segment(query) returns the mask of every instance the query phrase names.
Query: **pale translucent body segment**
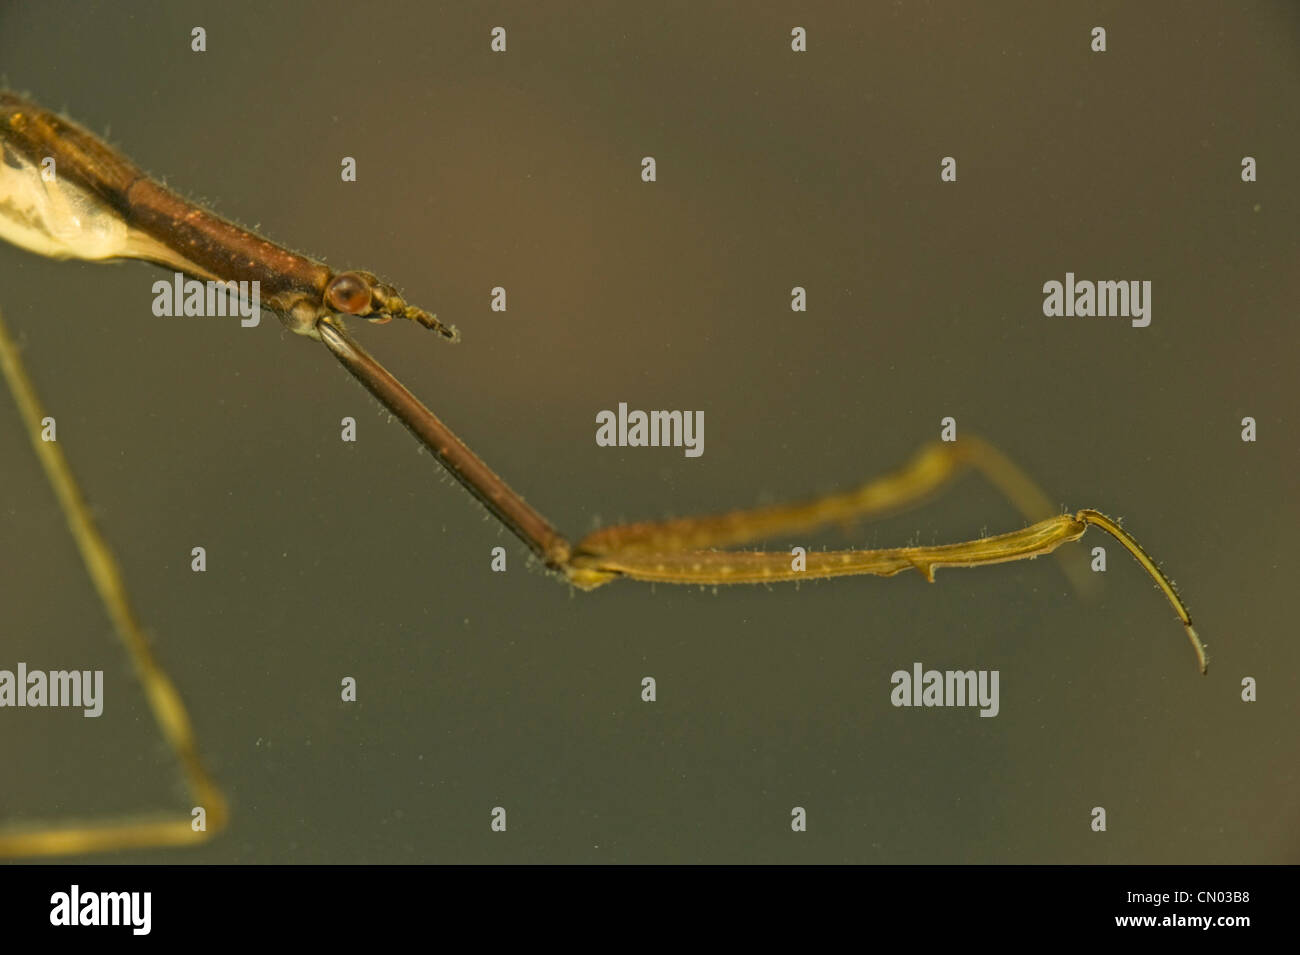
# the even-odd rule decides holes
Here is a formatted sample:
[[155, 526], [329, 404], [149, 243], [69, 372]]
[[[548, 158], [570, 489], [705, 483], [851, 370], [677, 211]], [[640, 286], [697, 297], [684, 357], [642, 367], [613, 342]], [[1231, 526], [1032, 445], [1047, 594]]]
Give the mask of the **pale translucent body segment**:
[[67, 854], [155, 846], [189, 845], [203, 841], [224, 827], [228, 816], [225, 799], [202, 764], [190, 718], [176, 688], [158, 662], [132, 608], [119, 567], [107, 543], [93, 523], [89, 509], [58, 443], [41, 440], [41, 420], [46, 416], [2, 317], [0, 317], [0, 370], [10, 388], [27, 431], [94, 586], [129, 657], [162, 734], [179, 761], [195, 805], [205, 808], [206, 831], [193, 831], [189, 816], [164, 820], [117, 820], [87, 825], [67, 825], [40, 831], [0, 830], [0, 857]]
[[58, 259], [100, 260], [129, 255], [129, 225], [117, 211], [92, 192], [69, 179], [55, 175], [52, 181], [42, 177], [40, 165], [0, 140], [0, 238], [40, 255]]
[[956, 460], [976, 470], [1005, 496], [1028, 521], [1044, 520], [1061, 510], [1050, 501], [1040, 487], [1019, 467], [991, 443], [977, 436], [965, 436], [949, 446]]
[[142, 259], [206, 279], [215, 277], [206, 270], [152, 237], [130, 226], [117, 210], [98, 195], [71, 179], [56, 174], [51, 181], [42, 176], [39, 166], [17, 151], [6, 146], [0, 137], [0, 238], [37, 254], [56, 259], [76, 259], [100, 261], [122, 258]]

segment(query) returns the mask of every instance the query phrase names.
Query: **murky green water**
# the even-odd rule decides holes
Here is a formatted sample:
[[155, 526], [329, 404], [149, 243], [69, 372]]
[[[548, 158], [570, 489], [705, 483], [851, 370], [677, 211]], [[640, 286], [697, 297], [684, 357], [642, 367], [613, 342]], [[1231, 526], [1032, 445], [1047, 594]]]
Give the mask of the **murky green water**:
[[[191, 708], [205, 755], [232, 802], [232, 828], [202, 849], [114, 855], [128, 861], [415, 861], [1294, 862], [1300, 859], [1293, 619], [1297, 252], [1296, 128], [1300, 19], [1286, 2], [1194, 14], [1175, 3], [1117, 4], [1100, 14], [1029, 3], [813, 6], [798, 15], [698, 4], [596, 12], [336, 6], [26, 5], [0, 10], [0, 61], [9, 85], [95, 129], [184, 193], [334, 266], [371, 268], [464, 332], [455, 348], [414, 327], [359, 328], [364, 343], [539, 508], [575, 538], [600, 523], [693, 513], [828, 490], [898, 465], [951, 415], [1020, 461], [1061, 505], [1119, 514], [1179, 582], [1211, 650], [1211, 675], [1199, 677], [1178, 623], [1145, 575], [1112, 545], [1102, 593], [1084, 599], [1048, 559], [971, 571], [715, 592], [621, 583], [580, 595], [543, 574], [315, 344], [263, 326], [151, 315], [152, 268], [58, 263], [0, 247], [0, 302], [160, 651]], [[7, 401], [0, 401], [0, 664], [105, 669], [106, 714], [0, 709], [0, 815], [25, 821], [187, 807], [186, 797]], [[979, 481], [966, 481], [927, 508], [809, 545], [940, 543], [1019, 527], [1015, 512]], [[924, 666], [1000, 670], [1000, 714], [890, 706], [891, 672]], [[704, 410], [706, 453], [596, 447], [594, 415], [618, 406]], [[1066, 275], [1152, 281], [1152, 322], [1043, 317], [1041, 287]], [[809, 53], [789, 52], [791, 26], [808, 28]], [[487, 50], [494, 25], [508, 28], [508, 54]], [[958, 182], [939, 183], [941, 157], [957, 158]], [[1259, 182], [1239, 181], [1244, 155], [1258, 158]], [[341, 157], [357, 158], [359, 182], [340, 182]], [[808, 288], [808, 313], [788, 309], [794, 285]], [[1242, 678], [1259, 680], [1259, 702], [1239, 702]], [[1094, 25], [1108, 28], [1108, 52], [1089, 52]], [[1089, 831], [1092, 807], [1107, 807], [1108, 832]], [[189, 52], [193, 26], [207, 28], [208, 52]], [[194, 545], [208, 549], [208, 572], [189, 571]], [[358, 680], [359, 703], [339, 702], [345, 676]], [[343, 416], [358, 420], [357, 443], [338, 440]], [[807, 808], [808, 832], [789, 831], [793, 806]], [[493, 287], [508, 289], [508, 312], [488, 309]], [[657, 157], [658, 182], [639, 181], [645, 155]], [[493, 547], [506, 547], [508, 572], [490, 572]], [[658, 702], [640, 701], [644, 676], [658, 680]], [[507, 808], [508, 832], [489, 830], [495, 806]], [[1257, 442], [1239, 440], [1246, 415], [1258, 420]]]

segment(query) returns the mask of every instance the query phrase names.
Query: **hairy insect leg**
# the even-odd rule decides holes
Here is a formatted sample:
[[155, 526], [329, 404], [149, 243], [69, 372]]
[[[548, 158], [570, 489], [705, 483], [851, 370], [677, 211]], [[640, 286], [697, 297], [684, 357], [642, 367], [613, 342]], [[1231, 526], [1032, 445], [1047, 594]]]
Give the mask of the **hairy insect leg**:
[[589, 552], [686, 550], [728, 547], [810, 531], [822, 526], [879, 517], [917, 506], [937, 494], [969, 468], [983, 473], [1031, 522], [1052, 516], [1055, 510], [1040, 489], [1019, 469], [988, 443], [973, 437], [952, 443], [935, 442], [924, 445], [905, 466], [866, 482], [853, 489], [799, 501], [730, 511], [721, 514], [610, 526], [591, 533], [578, 544], [579, 549]]
[[[628, 555], [640, 552], [694, 551], [729, 547], [805, 533], [830, 524], [848, 525], [856, 521], [880, 517], [919, 506], [945, 490], [952, 482], [971, 469], [981, 475], [1011, 502], [1027, 522], [1041, 521], [1060, 514], [1033, 480], [990, 443], [972, 435], [951, 443], [938, 441], [926, 444], [902, 467], [848, 490], [792, 503], [784, 503], [717, 514], [611, 526], [588, 535], [575, 546], [575, 553]], [[1089, 591], [1092, 582], [1080, 558], [1063, 559], [1063, 567], [1077, 590]]]
[[916, 570], [932, 583], [939, 567], [974, 567], [1032, 558], [1054, 551], [1063, 544], [1080, 539], [1089, 526], [1099, 527], [1121, 542], [1158, 584], [1181, 620], [1195, 652], [1199, 669], [1205, 674], [1208, 664], [1205, 649], [1193, 626], [1189, 612], [1170, 581], [1136, 540], [1113, 520], [1091, 509], [1049, 518], [1013, 532], [953, 544], [883, 549], [809, 552], [796, 562], [788, 552], [709, 550], [653, 550], [637, 548], [599, 553], [585, 551], [581, 544], [570, 562], [569, 577], [579, 586], [591, 588], [620, 577], [649, 582], [706, 585], [778, 582], [856, 575], [892, 576], [907, 570]]
[[155, 656], [130, 603], [118, 564], [105, 539], [95, 526], [85, 499], [57, 442], [41, 440], [42, 421], [46, 416], [20, 358], [19, 350], [0, 315], [0, 369], [12, 393], [26, 429], [95, 588], [130, 659], [161, 732], [178, 759], [196, 806], [204, 808], [206, 828], [196, 831], [189, 816], [155, 820], [120, 820], [46, 827], [0, 830], [0, 857], [54, 855], [138, 848], [191, 845], [204, 841], [225, 825], [227, 814], [226, 801], [201, 762], [195, 733], [180, 695]]

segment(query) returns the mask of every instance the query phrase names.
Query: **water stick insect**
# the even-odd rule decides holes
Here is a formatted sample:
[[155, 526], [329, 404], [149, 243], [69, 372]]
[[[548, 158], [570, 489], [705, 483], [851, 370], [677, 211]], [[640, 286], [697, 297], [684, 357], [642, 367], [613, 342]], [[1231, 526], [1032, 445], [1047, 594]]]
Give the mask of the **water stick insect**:
[[[1080, 537], [1095, 526], [1121, 542], [1162, 590], [1184, 627], [1202, 673], [1208, 668], [1205, 650], [1171, 581], [1126, 529], [1092, 508], [1055, 514], [1042, 493], [1016, 466], [988, 443], [972, 438], [928, 444], [904, 467], [841, 494], [714, 515], [605, 527], [571, 544], [354, 339], [343, 324], [347, 315], [382, 324], [396, 317], [416, 322], [454, 343], [459, 334], [366, 270], [337, 271], [256, 235], [177, 195], [87, 130], [10, 92], [0, 92], [0, 238], [50, 258], [92, 260], [141, 259], [207, 282], [260, 284], [263, 304], [299, 336], [320, 342], [361, 384], [397, 417], [449, 472], [556, 575], [585, 591], [622, 579], [660, 583], [706, 585], [770, 583], [855, 575], [891, 576], [913, 569], [932, 582], [940, 567], [974, 567], [1038, 557]], [[157, 721], [181, 762], [197, 802], [208, 809], [209, 829], [196, 833], [186, 819], [153, 824], [130, 822], [0, 836], [0, 855], [31, 855], [174, 844], [201, 840], [225, 822], [224, 800], [202, 766], [184, 707], [139, 630], [110, 550], [97, 532], [61, 451], [39, 438], [42, 411], [11, 337], [0, 322], [0, 362], [89, 572], [144, 685]], [[969, 469], [982, 473], [1019, 508], [1029, 525], [1006, 533], [945, 545], [809, 552], [800, 564], [788, 552], [741, 550], [744, 545], [892, 512], [926, 499]]]

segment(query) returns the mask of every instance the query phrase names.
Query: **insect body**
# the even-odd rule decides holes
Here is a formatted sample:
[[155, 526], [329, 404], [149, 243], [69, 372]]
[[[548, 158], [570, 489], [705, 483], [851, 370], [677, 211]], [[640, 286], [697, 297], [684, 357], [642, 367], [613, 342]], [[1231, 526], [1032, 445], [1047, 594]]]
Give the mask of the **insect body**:
[[326, 265], [282, 247], [189, 202], [144, 173], [128, 159], [79, 126], [11, 93], [0, 92], [0, 237], [45, 257], [96, 260], [123, 258], [143, 259], [208, 281], [259, 281], [264, 301], [294, 332], [318, 339], [317, 323], [328, 314], [349, 314], [382, 323], [397, 317], [412, 319], [454, 341], [456, 332], [425, 311], [406, 304], [396, 290], [365, 271], [332, 272]]
[[[183, 199], [83, 128], [12, 93], [0, 92], [0, 237], [39, 255], [56, 258], [145, 260], [208, 282], [259, 282], [263, 301], [295, 333], [320, 342], [433, 453], [445, 468], [554, 572], [578, 588], [591, 589], [622, 578], [673, 584], [769, 583], [862, 574], [888, 576], [913, 569], [932, 581], [939, 567], [974, 567], [1045, 555], [1096, 526], [1119, 541], [1160, 586], [1184, 626], [1202, 672], [1208, 667], [1205, 652], [1185, 606], [1167, 577], [1127, 531], [1096, 509], [1056, 514], [1033, 483], [991, 445], [974, 438], [929, 444], [901, 469], [841, 494], [708, 516], [608, 527], [572, 544], [469, 449], [465, 443], [348, 334], [342, 319], [349, 315], [381, 323], [396, 317], [412, 320], [454, 342], [458, 333], [429, 313], [406, 303], [396, 289], [364, 271], [333, 272], [326, 265], [286, 249]], [[132, 611], [111, 552], [90, 521], [89, 511], [57, 446], [39, 440], [42, 411], [5, 327], [0, 321], [0, 363], [90, 574], [149, 696], [156, 719], [180, 759], [195, 799], [210, 810], [214, 830], [225, 819], [224, 801], [202, 767], [181, 699], [154, 659]], [[748, 543], [861, 519], [919, 502], [969, 469], [980, 472], [1015, 503], [1030, 523], [1008, 533], [945, 545], [810, 553], [797, 564], [788, 552], [737, 550]], [[23, 836], [0, 836], [0, 854], [47, 854], [152, 845], [186, 844], [202, 837], [186, 820], [67, 828]]]
[[[970, 567], [1035, 557], [1081, 537], [1090, 525], [1114, 535], [1156, 580], [1184, 624], [1203, 672], [1206, 658], [1186, 608], [1161, 570], [1120, 525], [1094, 509], [1052, 516], [1040, 492], [1004, 457], [980, 440], [929, 446], [906, 468], [852, 491], [808, 501], [717, 515], [605, 528], [572, 545], [500, 478], [443, 423], [346, 332], [339, 315], [353, 315], [380, 322], [403, 316], [454, 340], [458, 333], [421, 309], [406, 304], [395, 289], [362, 270], [339, 273], [239, 227], [176, 195], [86, 130], [11, 93], [0, 93], [0, 145], [4, 150], [0, 235], [39, 254], [56, 257], [144, 259], [206, 279], [261, 282], [269, 305], [294, 332], [323, 342], [340, 362], [414, 433], [460, 482], [553, 569], [579, 588], [590, 589], [621, 577], [665, 583], [698, 584], [758, 583], [865, 574], [888, 576], [913, 568], [932, 581], [937, 567]], [[808, 555], [806, 566], [794, 569], [786, 553], [726, 550], [750, 542], [868, 516], [919, 500], [970, 466], [983, 471], [1036, 523], [1006, 534], [942, 546], [823, 552]], [[53, 181], [42, 172], [50, 159], [57, 171]]]

